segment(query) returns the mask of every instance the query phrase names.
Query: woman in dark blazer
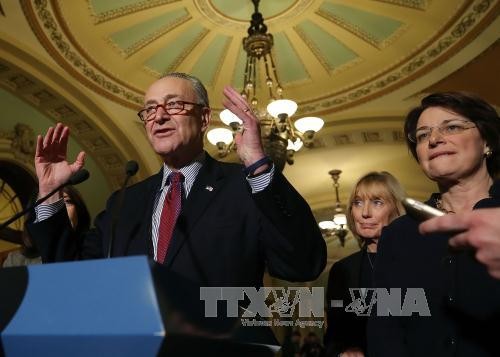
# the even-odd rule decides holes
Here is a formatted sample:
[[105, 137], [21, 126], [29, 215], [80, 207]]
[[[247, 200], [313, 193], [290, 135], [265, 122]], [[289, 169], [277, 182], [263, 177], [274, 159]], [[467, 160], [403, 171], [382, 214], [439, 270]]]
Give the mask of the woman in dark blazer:
[[[90, 225], [90, 215], [83, 199], [78, 191], [72, 186], [65, 186], [62, 191], [67, 214], [73, 231], [75, 232], [75, 239], [78, 240], [77, 244], [81, 243], [82, 234], [88, 230]], [[34, 243], [30, 235], [26, 226], [25, 225], [22, 235], [22, 248], [18, 251], [11, 252], [3, 263], [3, 267], [23, 266], [43, 263], [38, 248]], [[35, 220], [35, 214], [29, 214], [24, 225], [31, 223]], [[33, 199], [33, 204], [35, 200]]]
[[[366, 328], [367, 316], [359, 316], [348, 306], [353, 300], [350, 293], [349, 288], [373, 288], [373, 270], [378, 240], [381, 234], [382, 228], [388, 224], [394, 219], [405, 212], [401, 204], [401, 199], [404, 195], [403, 190], [398, 181], [389, 172], [371, 172], [360, 178], [352, 191], [347, 210], [347, 219], [349, 227], [361, 246], [361, 250], [335, 263], [330, 270], [327, 292], [327, 313], [328, 323], [325, 338], [325, 344], [327, 351], [327, 356], [364, 356], [366, 349]], [[330, 307], [331, 300], [343, 300], [343, 307]]]
[[[489, 276], [486, 268], [474, 258], [474, 251], [466, 249], [454, 250], [448, 244], [449, 236], [445, 234], [420, 235], [418, 228], [418, 221], [407, 215], [397, 219], [384, 230], [380, 241], [375, 272], [375, 282], [378, 288], [401, 288], [403, 300], [409, 288], [423, 289], [428, 310], [424, 308], [428, 313], [413, 313], [409, 316], [370, 317], [368, 325], [368, 345], [370, 356], [499, 356], [498, 327], [500, 323], [500, 281]], [[439, 193], [433, 194], [427, 203], [449, 214], [469, 212], [475, 209], [500, 206], [500, 182], [494, 180], [500, 172], [500, 120], [494, 108], [479, 98], [465, 93], [449, 92], [431, 94], [422, 100], [421, 105], [411, 110], [406, 119], [405, 126], [408, 147], [426, 175], [438, 185]]]

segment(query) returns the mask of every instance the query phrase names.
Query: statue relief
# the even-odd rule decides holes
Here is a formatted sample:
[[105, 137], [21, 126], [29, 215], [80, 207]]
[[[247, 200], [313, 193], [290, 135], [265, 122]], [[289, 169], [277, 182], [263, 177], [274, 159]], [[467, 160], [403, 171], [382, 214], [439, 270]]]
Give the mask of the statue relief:
[[12, 143], [11, 145], [13, 149], [18, 151], [23, 154], [29, 155], [33, 155], [35, 151], [35, 136], [33, 128], [25, 124], [19, 123], [14, 126], [14, 135], [12, 139]]

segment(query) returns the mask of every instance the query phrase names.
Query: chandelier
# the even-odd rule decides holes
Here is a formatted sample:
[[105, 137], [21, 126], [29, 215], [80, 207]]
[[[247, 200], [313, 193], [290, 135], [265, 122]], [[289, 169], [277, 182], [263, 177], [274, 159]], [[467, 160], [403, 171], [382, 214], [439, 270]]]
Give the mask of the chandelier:
[[347, 218], [341, 206], [339, 198], [339, 185], [338, 181], [342, 171], [337, 169], [329, 170], [329, 173], [334, 183], [333, 185], [335, 189], [336, 198], [334, 210], [334, 215], [332, 220], [323, 221], [319, 222], [319, 226], [322, 231], [324, 235], [331, 237], [336, 237], [344, 247], [346, 238], [348, 232], [347, 228]]
[[[274, 42], [272, 34], [268, 33], [262, 14], [258, 10], [259, 0], [253, 0], [254, 10], [248, 30], [248, 36], [243, 39], [243, 47], [247, 55], [243, 81], [243, 87], [242, 94], [250, 105], [260, 121], [262, 139], [265, 151], [272, 159], [277, 169], [282, 171], [287, 162], [291, 166], [294, 162], [294, 153], [304, 146], [309, 148], [313, 146], [314, 134], [322, 128], [323, 120], [316, 117], [307, 117], [296, 120], [293, 124], [290, 118], [297, 111], [297, 103], [292, 100], [283, 98], [283, 89], [279, 80], [272, 52]], [[217, 147], [219, 157], [224, 157], [234, 149], [234, 135], [240, 130], [241, 120], [227, 109], [220, 113], [220, 120], [231, 129], [217, 128], [210, 130], [207, 134], [208, 141]], [[257, 91], [260, 83], [265, 83], [270, 101], [266, 109], [260, 109]]]

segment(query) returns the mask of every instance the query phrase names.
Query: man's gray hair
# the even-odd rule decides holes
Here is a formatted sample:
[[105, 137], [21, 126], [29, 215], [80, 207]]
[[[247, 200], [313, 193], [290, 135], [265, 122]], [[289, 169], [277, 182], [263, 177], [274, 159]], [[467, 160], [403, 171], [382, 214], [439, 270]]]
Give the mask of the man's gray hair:
[[161, 78], [171, 77], [184, 79], [190, 81], [195, 92], [197, 96], [198, 103], [204, 106], [209, 107], [209, 100], [206, 88], [200, 80], [196, 77], [189, 74], [184, 73], [180, 72], [172, 72], [164, 75]]

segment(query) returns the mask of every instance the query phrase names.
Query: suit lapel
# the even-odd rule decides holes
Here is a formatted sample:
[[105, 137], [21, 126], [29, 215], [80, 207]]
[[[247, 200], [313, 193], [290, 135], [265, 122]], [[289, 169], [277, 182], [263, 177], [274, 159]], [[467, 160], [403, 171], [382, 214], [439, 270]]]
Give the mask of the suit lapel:
[[163, 166], [159, 173], [154, 176], [144, 196], [148, 201], [142, 220], [146, 224], [142, 224], [142, 231], [139, 237], [145, 237], [146, 241], [145, 244], [147, 248], [147, 252], [148, 256], [153, 257], [153, 250], [152, 227], [152, 223], [153, 211], [156, 203], [158, 199], [158, 193], [161, 185], [163, 174]]
[[177, 254], [182, 246], [189, 240], [190, 245], [193, 241], [193, 237], [190, 236], [190, 233], [202, 215], [206, 210], [220, 190], [225, 181], [223, 171], [219, 163], [213, 159], [207, 153], [204, 165], [199, 172], [178, 218], [174, 231], [172, 240], [169, 247], [165, 261], [166, 266], [171, 266]]

